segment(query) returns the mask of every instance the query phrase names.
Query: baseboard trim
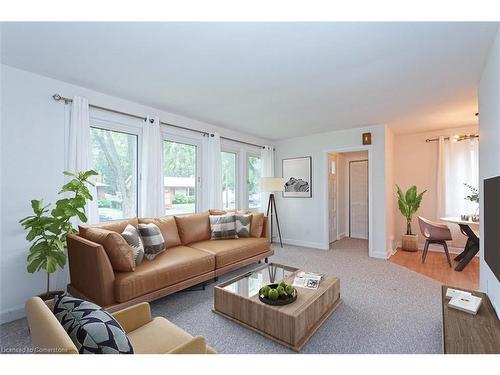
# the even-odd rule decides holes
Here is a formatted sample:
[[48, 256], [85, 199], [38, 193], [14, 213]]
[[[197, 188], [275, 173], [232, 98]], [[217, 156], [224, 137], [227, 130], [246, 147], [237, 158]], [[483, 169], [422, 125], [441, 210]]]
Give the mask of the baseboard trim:
[[373, 252], [370, 256], [370, 257], [375, 258], [387, 260], [388, 258], [387, 254], [384, 252]]
[[[428, 250], [432, 252], [437, 252], [444, 253], [444, 249], [442, 246], [438, 245], [430, 245]], [[452, 254], [459, 254], [465, 249], [449, 246], [448, 246], [449, 253]], [[397, 241], [399, 242], [396, 242], [396, 245], [394, 253], [399, 249], [401, 249], [401, 241]], [[424, 244], [419, 243], [418, 246], [418, 250], [423, 250], [424, 248]]]
[[19, 305], [12, 308], [8, 309], [5, 310], [0, 313], [0, 324], [8, 323], [25, 317], [26, 316], [25, 311], [24, 305]]
[[[324, 250], [328, 250], [330, 248], [328, 247], [324, 248], [326, 247], [321, 243], [313, 242], [299, 240], [291, 239], [287, 239], [283, 238], [282, 241], [285, 244], [303, 247], [308, 247], [316, 249]], [[278, 242], [273, 242], [274, 244], [278, 243], [279, 245], [279, 239]]]

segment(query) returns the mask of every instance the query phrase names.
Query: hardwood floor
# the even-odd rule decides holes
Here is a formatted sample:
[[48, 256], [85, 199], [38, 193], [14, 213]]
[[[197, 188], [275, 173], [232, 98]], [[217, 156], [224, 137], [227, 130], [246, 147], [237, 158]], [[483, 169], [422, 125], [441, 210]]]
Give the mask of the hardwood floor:
[[452, 261], [452, 269], [448, 266], [445, 253], [429, 251], [425, 263], [421, 264], [422, 251], [414, 252], [409, 252], [399, 249], [396, 253], [388, 259], [391, 262], [403, 266], [409, 269], [429, 277], [443, 284], [456, 287], [474, 290], [478, 290], [479, 286], [479, 258], [475, 257], [461, 273], [453, 270], [457, 263], [453, 259], [456, 254], [450, 254]]

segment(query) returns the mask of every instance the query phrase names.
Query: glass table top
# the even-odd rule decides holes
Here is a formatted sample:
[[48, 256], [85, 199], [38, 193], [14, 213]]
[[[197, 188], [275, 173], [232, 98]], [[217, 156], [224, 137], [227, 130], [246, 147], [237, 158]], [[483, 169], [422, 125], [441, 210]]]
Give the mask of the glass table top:
[[262, 286], [272, 283], [278, 283], [291, 275], [299, 269], [295, 268], [274, 263], [270, 263], [233, 279], [220, 286], [225, 290], [248, 298], [258, 294], [259, 291]]

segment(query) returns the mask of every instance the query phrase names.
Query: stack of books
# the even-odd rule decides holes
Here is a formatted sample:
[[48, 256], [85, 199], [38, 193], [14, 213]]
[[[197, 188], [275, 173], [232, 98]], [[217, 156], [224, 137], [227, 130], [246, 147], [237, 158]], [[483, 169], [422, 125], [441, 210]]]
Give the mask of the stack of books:
[[478, 311], [482, 301], [482, 299], [473, 295], [469, 292], [464, 291], [450, 288], [448, 288], [446, 293], [446, 297], [450, 299], [448, 306], [455, 309], [471, 314], [476, 315]]
[[317, 289], [319, 286], [321, 279], [325, 275], [316, 273], [309, 272], [305, 272], [301, 271], [303, 272], [298, 273], [296, 277], [295, 277], [292, 285], [295, 287], [311, 289]]

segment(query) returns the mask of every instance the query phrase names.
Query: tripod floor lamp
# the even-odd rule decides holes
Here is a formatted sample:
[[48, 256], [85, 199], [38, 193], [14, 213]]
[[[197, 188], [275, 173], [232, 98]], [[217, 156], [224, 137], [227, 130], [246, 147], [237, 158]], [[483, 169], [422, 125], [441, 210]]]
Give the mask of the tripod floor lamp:
[[272, 243], [273, 237], [273, 220], [275, 217], [281, 248], [282, 246], [282, 241], [278, 217], [275, 200], [274, 192], [279, 192], [284, 191], [284, 178], [265, 177], [261, 177], [260, 182], [260, 188], [261, 192], [270, 193], [267, 207], [267, 211], [266, 215], [270, 218], [270, 238]]

